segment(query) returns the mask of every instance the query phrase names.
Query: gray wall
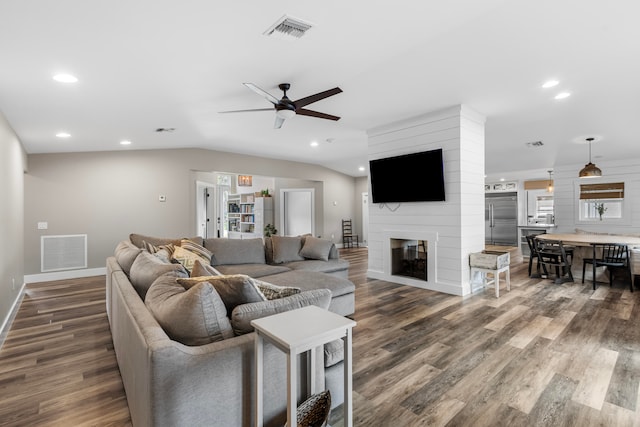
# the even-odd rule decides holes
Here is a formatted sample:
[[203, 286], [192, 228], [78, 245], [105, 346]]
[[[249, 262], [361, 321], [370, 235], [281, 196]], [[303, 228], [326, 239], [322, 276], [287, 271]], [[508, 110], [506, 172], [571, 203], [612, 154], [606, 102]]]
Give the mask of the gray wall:
[[[337, 242], [340, 237], [340, 218], [354, 216], [355, 206], [353, 202], [354, 178], [323, 167], [302, 163], [270, 159], [199, 149], [179, 149], [175, 150], [130, 150], [90, 153], [29, 154], [29, 171], [25, 179], [25, 213], [24, 218], [25, 274], [40, 274], [40, 235], [88, 234], [88, 268], [104, 267], [106, 256], [111, 255], [117, 243], [133, 232], [157, 236], [191, 236], [196, 228], [195, 197], [195, 182], [199, 171], [223, 171], [299, 179], [321, 182], [323, 198], [320, 202], [321, 215], [317, 216], [316, 233], [325, 237], [335, 233]], [[38, 221], [48, 221], [49, 230], [37, 230]], [[162, 194], [166, 196], [166, 202], [159, 202], [157, 197]]]
[[23, 233], [24, 175], [27, 165], [27, 157], [21, 143], [2, 113], [0, 111], [0, 239], [3, 243], [3, 248], [0, 258], [0, 328], [4, 324], [10, 313], [11, 308], [19, 296], [19, 292], [24, 280], [24, 238]]

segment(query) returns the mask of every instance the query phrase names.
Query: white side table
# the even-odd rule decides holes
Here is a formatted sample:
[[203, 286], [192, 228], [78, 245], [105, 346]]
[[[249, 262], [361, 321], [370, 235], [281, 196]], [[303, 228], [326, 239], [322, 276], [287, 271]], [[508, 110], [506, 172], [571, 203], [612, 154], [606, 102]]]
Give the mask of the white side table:
[[315, 306], [310, 306], [251, 321], [256, 332], [255, 341], [256, 387], [255, 391], [256, 403], [256, 426], [261, 427], [263, 423], [263, 340], [266, 339], [287, 354], [287, 420], [290, 427], [297, 426], [297, 355], [309, 351], [309, 364], [308, 368], [309, 376], [309, 393], [316, 393], [315, 362], [316, 364], [315, 348], [331, 341], [341, 338], [344, 342], [344, 426], [349, 427], [353, 426], [352, 413], [352, 328], [356, 325], [355, 321], [320, 308]]

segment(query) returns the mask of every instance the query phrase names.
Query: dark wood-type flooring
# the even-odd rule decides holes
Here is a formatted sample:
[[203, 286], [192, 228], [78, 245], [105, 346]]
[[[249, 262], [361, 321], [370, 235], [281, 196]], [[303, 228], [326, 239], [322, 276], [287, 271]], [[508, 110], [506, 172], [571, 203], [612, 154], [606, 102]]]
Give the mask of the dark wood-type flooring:
[[[556, 286], [550, 280], [528, 279], [525, 263], [511, 268], [511, 291], [502, 290], [498, 300], [491, 288], [464, 299], [458, 297], [366, 278], [367, 248], [341, 250], [342, 256], [351, 262], [350, 277], [357, 284], [354, 338], [354, 424], [360, 426], [640, 426], [640, 292], [629, 293], [627, 283], [601, 284], [594, 293], [590, 284], [570, 283]], [[126, 401], [113, 351], [104, 305], [104, 276], [28, 285], [19, 311], [0, 352], [0, 426], [75, 426], [130, 425]], [[342, 426], [339, 412], [334, 410], [332, 426]]]

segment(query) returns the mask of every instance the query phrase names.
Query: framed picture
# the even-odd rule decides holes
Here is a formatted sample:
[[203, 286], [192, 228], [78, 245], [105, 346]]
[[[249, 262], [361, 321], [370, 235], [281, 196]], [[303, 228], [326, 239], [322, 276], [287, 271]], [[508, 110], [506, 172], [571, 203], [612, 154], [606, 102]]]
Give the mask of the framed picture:
[[252, 176], [248, 175], [238, 175], [238, 186], [252, 186]]

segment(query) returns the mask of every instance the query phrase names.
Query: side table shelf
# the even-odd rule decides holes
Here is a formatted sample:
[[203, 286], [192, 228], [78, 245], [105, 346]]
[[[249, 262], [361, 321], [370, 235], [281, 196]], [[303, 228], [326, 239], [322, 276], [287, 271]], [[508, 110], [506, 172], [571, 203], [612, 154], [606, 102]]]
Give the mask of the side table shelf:
[[309, 306], [251, 321], [256, 333], [255, 338], [256, 389], [255, 387], [256, 417], [255, 426], [261, 427], [263, 423], [263, 343], [266, 339], [287, 355], [287, 418], [288, 426], [297, 426], [297, 420], [297, 356], [302, 353], [309, 352], [308, 362], [309, 388], [307, 395], [316, 394], [318, 381], [315, 377], [315, 367], [316, 361], [315, 348], [337, 339], [344, 339], [344, 427], [352, 427], [352, 328], [357, 324], [353, 320], [314, 306]]

